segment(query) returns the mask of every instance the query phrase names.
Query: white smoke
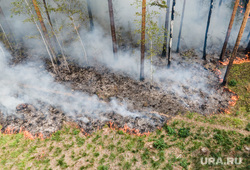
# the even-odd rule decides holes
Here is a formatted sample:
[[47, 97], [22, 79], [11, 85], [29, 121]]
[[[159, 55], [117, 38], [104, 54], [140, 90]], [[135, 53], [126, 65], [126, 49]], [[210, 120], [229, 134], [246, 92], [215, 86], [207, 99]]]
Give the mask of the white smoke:
[[[71, 91], [63, 86], [54, 82], [52, 77], [45, 72], [41, 63], [32, 63], [15, 67], [10, 69], [6, 64], [6, 57], [1, 57], [4, 63], [2, 69], [3, 73], [1, 76], [0, 84], [4, 84], [6, 89], [0, 92], [6, 95], [1, 96], [0, 101], [5, 108], [11, 108], [12, 113], [16, 105], [24, 102], [33, 103], [40, 100], [47, 103], [60, 107], [65, 111], [71, 113], [76, 112], [81, 112], [82, 104], [92, 112], [98, 113], [95, 109], [100, 108], [106, 110], [111, 107], [100, 102], [96, 96], [92, 97], [85, 94], [74, 92], [74, 98], [71, 97], [64, 99], [59, 95], [55, 96], [48, 92], [45, 96], [40, 94], [39, 90], [29, 89], [31, 88], [23, 89], [19, 84], [26, 84], [27, 86], [36, 87], [47, 90], [59, 90], [65, 93], [71, 93]], [[87, 51], [90, 65], [97, 61], [116, 71], [124, 73], [135, 79], [139, 79], [140, 59], [140, 49], [131, 47], [129, 51], [119, 51], [118, 59], [114, 60], [112, 49], [112, 42], [110, 32], [109, 18], [107, 1], [99, 0], [91, 0], [91, 6], [94, 17], [95, 25], [95, 30], [90, 33], [88, 26], [81, 25], [81, 29], [80, 33]], [[207, 93], [214, 93], [211, 89], [207, 89], [208, 80], [204, 75], [210, 74], [205, 69], [198, 73], [192, 69], [196, 64], [190, 65], [189, 69], [177, 67], [173, 60], [173, 65], [178, 68], [174, 70], [160, 69], [153, 67], [154, 73], [153, 72], [154, 81], [165, 88], [167, 92], [171, 91], [181, 96], [186, 96], [182, 86], [187, 86], [198, 93], [200, 90]], [[204, 1], [198, 0], [187, 0], [182, 34], [181, 45], [184, 49], [194, 48], [198, 51], [202, 51], [210, 2], [209, 0]], [[218, 9], [218, 0], [214, 5], [209, 31], [208, 48], [208, 52], [217, 52], [221, 49], [232, 12], [231, 3], [234, 1], [227, 1]], [[134, 0], [114, 0], [114, 5], [116, 28], [123, 27], [125, 32], [129, 31], [134, 41], [135, 43], [140, 35], [132, 34], [135, 27], [134, 21], [136, 18], [135, 13], [141, 10], [131, 6]], [[13, 27], [15, 34], [20, 35], [38, 35], [35, 27], [31, 24], [24, 24], [20, 22], [27, 16], [20, 15], [20, 17], [16, 16], [10, 19], [10, 1], [4, 0], [1, 5], [5, 12], [9, 22]], [[71, 41], [72, 35], [76, 38], [73, 32], [69, 33], [69, 28], [65, 27], [61, 33], [61, 38], [68, 43], [64, 47], [68, 58], [75, 58], [80, 65], [86, 65], [84, 58], [82, 49], [79, 41]], [[173, 50], [176, 50], [177, 38], [179, 30], [183, 0], [177, 1], [174, 27]], [[28, 39], [23, 41], [35, 50], [39, 54], [47, 54], [40, 40], [32, 41]], [[239, 18], [236, 18], [229, 45], [235, 42], [243, 14], [239, 14]], [[51, 13], [52, 20], [57, 20], [59, 26], [62, 23], [67, 24], [70, 22], [64, 15]], [[165, 9], [159, 9], [160, 15], [158, 19], [160, 21], [159, 25], [163, 27], [165, 19]], [[146, 59], [145, 68], [145, 72], [147, 79], [152, 74], [150, 68], [150, 61]], [[244, 36], [249, 32], [250, 28], [248, 23]], [[197, 74], [200, 79], [191, 81]], [[113, 103], [111, 109], [118, 108]], [[167, 82], [172, 82], [171, 86], [167, 86]], [[131, 114], [127, 110], [123, 114]], [[94, 107], [88, 108], [90, 103]], [[22, 93], [17, 93], [22, 90]]]
[[[25, 65], [9, 66], [8, 63], [10, 56], [5, 50], [0, 50], [0, 86], [1, 84], [0, 93], [0, 110], [4, 113], [11, 114], [15, 114], [16, 106], [23, 103], [28, 103], [33, 105], [39, 108], [43, 103], [48, 104], [61, 109], [69, 115], [73, 116], [82, 115], [87, 116], [92, 118], [96, 118], [100, 119], [100, 113], [109, 112], [115, 111], [115, 112], [124, 116], [129, 116], [134, 117], [139, 116], [139, 113], [127, 111], [126, 104], [122, 104], [113, 99], [110, 103], [106, 103], [99, 100], [97, 96], [89, 96], [88, 94], [80, 92], [74, 92], [64, 86], [60, 84], [55, 82], [53, 77], [44, 69], [42, 62], [36, 61], [35, 63], [31, 62]], [[0, 49], [3, 49], [2, 43], [0, 45]]]

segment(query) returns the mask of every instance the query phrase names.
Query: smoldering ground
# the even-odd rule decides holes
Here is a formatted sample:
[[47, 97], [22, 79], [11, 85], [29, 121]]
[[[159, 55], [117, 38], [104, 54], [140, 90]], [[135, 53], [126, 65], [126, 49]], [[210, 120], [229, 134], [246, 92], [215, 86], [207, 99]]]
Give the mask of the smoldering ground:
[[[10, 125], [15, 126], [19, 125], [29, 129], [35, 132], [39, 132], [38, 128], [43, 132], [49, 130], [47, 129], [42, 130], [42, 122], [53, 122], [57, 119], [59, 121], [49, 129], [55, 130], [61, 126], [55, 125], [58, 124], [62, 124], [63, 121], [69, 120], [81, 122], [81, 126], [93, 123], [96, 121], [100, 122], [97, 126], [101, 126], [110, 121], [115, 123], [118, 116], [119, 118], [120, 126], [124, 126], [127, 122], [130, 128], [134, 128], [139, 125], [135, 123], [132, 123], [138, 119], [149, 125], [146, 125], [151, 128], [145, 128], [143, 131], [153, 129], [162, 124], [166, 119], [157, 114], [145, 113], [134, 111], [129, 111], [126, 107], [126, 103], [119, 102], [115, 99], [113, 99], [109, 102], [100, 101], [96, 95], [89, 96], [88, 94], [71, 90], [61, 84], [54, 82], [54, 78], [44, 69], [42, 62], [30, 62], [24, 65], [10, 66], [8, 64], [10, 56], [7, 51], [2, 51], [0, 59], [1, 67], [1, 77], [0, 81], [1, 87], [0, 91], [1, 95], [0, 100], [0, 109], [2, 113], [2, 117], [1, 121], [5, 128]], [[40, 122], [38, 125], [34, 121], [35, 116]], [[26, 121], [26, 124], [20, 124], [21, 120]], [[57, 111], [51, 108], [52, 106], [58, 109]], [[89, 131], [93, 130], [95, 126], [91, 127]], [[155, 120], [152, 120], [153, 116]]]
[[[60, 123], [69, 117], [82, 122], [84, 126], [91, 120], [102, 121], [119, 120], [121, 126], [129, 122], [124, 122], [123, 117], [127, 117], [130, 122], [131, 128], [135, 127], [142, 129], [137, 122], [135, 124], [136, 117], [146, 122], [144, 130], [148, 129], [152, 130], [167, 120], [158, 115], [143, 113], [156, 110], [165, 114], [176, 114], [179, 110], [184, 111], [184, 110], [195, 111], [206, 114], [220, 112], [220, 109], [228, 106], [229, 95], [218, 87], [218, 79], [213, 73], [214, 66], [213, 59], [209, 60], [208, 63], [212, 63], [210, 68], [205, 68], [199, 56], [185, 57], [178, 55], [173, 55], [173, 64], [171, 69], [163, 68], [165, 60], [154, 58], [152, 68], [150, 61], [146, 60], [145, 66], [147, 79], [145, 83], [149, 83], [146, 87], [148, 98], [156, 97], [151, 95], [150, 84], [160, 89], [155, 96], [160, 97], [158, 106], [155, 109], [155, 104], [151, 101], [145, 98], [147, 105], [140, 101], [143, 93], [135, 100], [128, 95], [119, 95], [119, 93], [109, 96], [111, 100], [107, 103], [100, 101], [96, 95], [92, 96], [86, 93], [78, 92], [73, 92], [68, 88], [61, 84], [54, 82], [54, 78], [45, 70], [41, 61], [35, 61], [20, 65], [9, 67], [8, 62], [9, 57], [6, 51], [4, 56], [2, 53], [2, 69], [3, 73], [1, 77], [2, 94], [0, 102], [2, 112], [8, 116], [12, 114], [17, 117], [16, 106], [23, 103], [27, 103], [37, 108], [45, 108], [45, 112], [49, 115], [52, 113], [60, 113]], [[67, 44], [64, 46], [66, 55], [71, 59], [74, 58], [74, 62], [79, 64], [76, 66], [88, 70], [89, 66], [100, 66], [108, 68], [111, 72], [101, 72], [104, 70], [99, 70], [100, 74], [110, 82], [110, 74], [117, 73], [118, 80], [123, 79], [119, 85], [127, 80], [131, 83], [137, 83], [134, 87], [134, 93], [138, 86], [139, 68], [140, 58], [139, 49], [129, 47], [124, 50], [119, 51], [118, 59], [114, 59], [112, 51], [112, 46], [109, 29], [107, 9], [99, 7], [108, 5], [104, 1], [100, 2], [94, 1], [101, 6], [91, 6], [95, 15], [95, 31], [89, 32], [88, 26], [81, 26], [80, 34], [88, 54], [88, 65], [84, 59], [83, 50], [79, 41], [74, 33], [66, 34], [73, 29], [65, 27], [60, 38]], [[185, 16], [182, 41], [185, 48], [196, 48], [199, 52], [201, 41], [202, 43], [206, 24], [205, 19], [208, 11], [207, 6], [190, 1], [186, 11], [191, 16]], [[122, 10], [116, 13], [116, 20], [123, 20], [116, 25], [123, 28], [127, 31], [133, 32], [135, 27], [133, 23], [135, 17], [132, 13], [140, 10], [130, 6], [131, 1], [115, 1], [114, 8]], [[216, 19], [213, 20], [210, 28], [215, 32], [210, 37], [209, 44], [211, 52], [217, 48], [220, 41], [224, 40], [224, 34], [220, 32], [225, 31], [228, 24], [221, 24], [228, 22], [226, 18], [229, 18], [230, 8], [223, 6], [224, 10], [220, 10], [220, 15], [226, 16], [222, 20]], [[20, 18], [8, 18], [18, 31], [14, 34], [31, 35], [38, 35], [33, 25], [28, 23], [25, 27], [20, 27]], [[32, 41], [28, 39], [24, 43], [29, 47], [33, 47], [30, 54], [35, 54], [41, 56], [47, 56], [46, 51], [41, 41], [37, 40]], [[98, 83], [105, 83], [94, 79], [83, 81], [79, 83], [90, 85], [86, 91], [90, 93], [91, 90], [101, 88], [93, 84]], [[145, 110], [135, 111], [138, 107], [126, 108], [126, 104], [120, 105], [122, 100], [126, 100], [128, 104], [137, 105], [135, 101], [143, 105]], [[176, 15], [174, 38], [175, 43], [178, 31], [179, 15]], [[48, 112], [46, 105], [50, 105], [57, 108], [62, 111]], [[158, 19], [164, 22], [164, 10], [160, 10], [161, 15]], [[31, 114], [22, 113], [20, 117], [30, 115], [29, 120], [38, 112]], [[85, 72], [87, 77], [97, 72], [96, 70]], [[177, 6], [177, 13], [181, 10], [181, 6]], [[65, 19], [66, 25], [71, 22], [67, 19]], [[8, 2], [5, 1], [5, 6], [9, 7]], [[55, 18], [59, 14], [51, 14]], [[181, 109], [173, 111], [173, 107]], [[166, 100], [166, 94], [171, 100]], [[58, 25], [63, 23], [60, 19]], [[72, 41], [72, 36], [77, 40]], [[6, 127], [11, 124], [5, 123]], [[123, 77], [130, 77], [128, 80]], [[30, 128], [28, 123], [25, 126]], [[217, 11], [212, 15], [217, 15]], [[163, 26], [163, 22], [158, 24]], [[224, 26], [219, 27], [219, 23]], [[135, 36], [131, 39], [135, 41]], [[27, 111], [32, 113], [32, 109]], [[154, 122], [150, 119], [154, 117]], [[127, 13], [126, 8], [130, 9]], [[64, 15], [60, 14], [62, 19]], [[22, 19], [26, 16], [20, 16]], [[72, 80], [74, 84], [73, 78], [68, 78]], [[218, 25], [218, 29], [214, 28]], [[124, 90], [120, 88], [120, 92]], [[196, 10], [191, 10], [195, 7]], [[153, 76], [152, 80], [149, 78]], [[169, 107], [162, 106], [169, 105]], [[159, 102], [165, 100], [165, 102]]]

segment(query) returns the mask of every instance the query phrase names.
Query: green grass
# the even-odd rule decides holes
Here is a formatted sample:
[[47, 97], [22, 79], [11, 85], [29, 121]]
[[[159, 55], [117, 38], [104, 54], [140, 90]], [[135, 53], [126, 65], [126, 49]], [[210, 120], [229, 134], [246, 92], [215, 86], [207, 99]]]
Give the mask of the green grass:
[[[152, 133], [148, 136], [140, 137], [127, 134], [121, 135], [116, 131], [106, 128], [105, 133], [104, 130], [100, 130], [89, 137], [85, 137], [80, 133], [74, 134], [75, 129], [66, 127], [61, 130], [60, 133], [56, 133], [56, 139], [61, 139], [59, 141], [52, 137], [42, 141], [38, 139], [32, 140], [25, 139], [22, 134], [14, 135], [8, 135], [0, 134], [0, 141], [1, 145], [0, 152], [1, 159], [0, 164], [0, 169], [6, 168], [27, 169], [28, 165], [32, 165], [31, 169], [36, 167], [40, 169], [53, 169], [58, 168], [62, 169], [79, 167], [76, 169], [108, 169], [111, 167], [116, 167], [119, 169], [129, 169], [133, 168], [144, 169], [170, 169], [179, 168], [188, 169], [196, 167], [211, 168], [207, 166], [204, 167], [200, 165], [199, 160], [203, 155], [200, 151], [201, 148], [207, 148], [209, 151], [207, 157], [217, 157], [238, 156], [242, 157], [246, 160], [249, 159], [249, 153], [243, 148], [249, 145], [250, 137], [234, 131], [228, 131], [215, 128], [208, 128], [201, 126], [197, 126], [196, 123], [187, 123], [182, 120], [172, 120], [169, 125], [165, 126], [162, 130]], [[237, 167], [245, 168], [248, 162], [244, 161], [242, 165], [237, 165]], [[76, 143], [80, 139], [84, 142], [79, 145]], [[85, 162], [87, 165], [81, 165], [81, 162]], [[225, 168], [230, 168], [226, 166]]]

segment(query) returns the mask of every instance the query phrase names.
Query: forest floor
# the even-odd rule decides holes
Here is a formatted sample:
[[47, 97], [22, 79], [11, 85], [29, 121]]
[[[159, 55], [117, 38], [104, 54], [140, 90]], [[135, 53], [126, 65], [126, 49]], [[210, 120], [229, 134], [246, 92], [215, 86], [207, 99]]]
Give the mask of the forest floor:
[[[224, 113], [204, 116], [200, 114], [192, 112], [175, 116], [161, 129], [155, 131], [147, 136], [137, 136], [123, 133], [123, 131], [112, 129], [106, 126], [102, 129], [95, 132], [88, 136], [84, 136], [77, 127], [72, 124], [65, 124], [63, 128], [55, 133], [50, 137], [44, 140], [38, 139], [32, 140], [26, 139], [22, 133], [16, 134], [4, 134], [0, 133], [0, 169], [93, 169], [97, 169], [101, 170], [112, 169], [249, 169], [250, 139], [250, 103], [249, 99], [250, 95], [250, 62], [238, 65], [234, 65], [229, 80], [234, 80], [238, 83], [228, 87], [239, 95], [239, 99], [234, 107], [232, 107], [229, 114]], [[222, 158], [224, 163], [227, 157], [242, 158], [242, 163], [239, 165], [226, 165], [222, 164], [214, 165], [201, 165], [201, 159], [205, 157]]]

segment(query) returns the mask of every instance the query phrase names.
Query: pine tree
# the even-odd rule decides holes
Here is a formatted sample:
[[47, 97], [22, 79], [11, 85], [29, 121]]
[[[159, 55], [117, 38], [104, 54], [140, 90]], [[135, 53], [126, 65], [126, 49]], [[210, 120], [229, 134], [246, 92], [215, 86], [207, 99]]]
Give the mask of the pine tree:
[[239, 4], [240, 0], [236, 0], [235, 3], [232, 14], [229, 25], [226, 36], [223, 46], [220, 56], [220, 60], [222, 61], [223, 60], [225, 55], [226, 49], [228, 42], [231, 32], [231, 28], [232, 29], [235, 17]]
[[206, 31], [205, 36], [204, 46], [203, 51], [203, 59], [206, 60], [206, 54], [207, 42], [208, 34], [210, 23], [212, 12], [214, 0], [211, 0], [209, 13], [208, 18]]
[[91, 7], [91, 3], [90, 0], [87, 0], [87, 6], [89, 18], [90, 24], [90, 31], [93, 31], [94, 29], [94, 25], [92, 13]]
[[229, 73], [232, 67], [234, 59], [236, 58], [238, 48], [240, 44], [241, 39], [245, 29], [247, 22], [250, 12], [250, 0], [247, 5], [245, 13], [243, 19], [237, 39], [231, 56], [227, 68], [224, 79], [222, 85], [226, 85], [228, 83], [228, 79]]
[[250, 53], [250, 40], [249, 40], [246, 50], [247, 53]]
[[112, 0], [108, 0], [109, 13], [110, 19], [111, 35], [112, 37], [113, 51], [115, 58], [118, 56], [116, 56], [117, 54], [117, 42], [116, 37], [115, 24], [114, 20], [113, 5]]
[[142, 17], [141, 32], [141, 61], [140, 76], [140, 81], [143, 81], [145, 79], [144, 74], [144, 67], [145, 51], [145, 39], [146, 23], [146, 0], [142, 0]]

